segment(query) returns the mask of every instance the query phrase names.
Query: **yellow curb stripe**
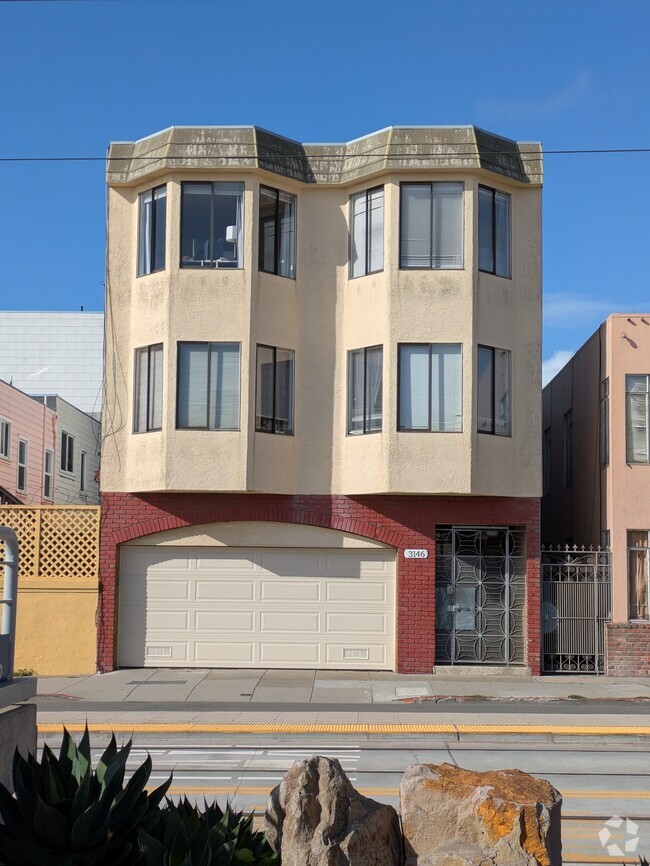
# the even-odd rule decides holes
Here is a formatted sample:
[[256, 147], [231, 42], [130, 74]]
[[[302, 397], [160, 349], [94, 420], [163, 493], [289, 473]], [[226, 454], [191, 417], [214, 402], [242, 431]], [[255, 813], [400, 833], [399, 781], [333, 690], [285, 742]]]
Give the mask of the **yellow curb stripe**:
[[[283, 734], [359, 733], [372, 734], [524, 734], [571, 735], [582, 736], [606, 735], [619, 736], [650, 736], [650, 726], [560, 725], [537, 725], [507, 724], [479, 725], [457, 724], [419, 724], [325, 723], [266, 723], [123, 723], [91, 723], [87, 724], [89, 732], [102, 733], [140, 733], [163, 734], [173, 733], [270, 734], [278, 733]], [[86, 726], [83, 722], [66, 723], [40, 723], [37, 730], [42, 734], [62, 732], [64, 725], [72, 733], [83, 732]]]

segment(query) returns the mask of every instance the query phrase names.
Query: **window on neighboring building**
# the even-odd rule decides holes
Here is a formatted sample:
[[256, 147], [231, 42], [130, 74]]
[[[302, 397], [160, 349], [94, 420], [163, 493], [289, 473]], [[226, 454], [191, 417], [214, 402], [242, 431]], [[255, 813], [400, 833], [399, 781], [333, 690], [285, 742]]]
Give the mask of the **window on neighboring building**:
[[162, 185], [139, 195], [139, 201], [138, 276], [146, 275], [165, 268], [166, 209], [166, 185]]
[[601, 535], [600, 546], [605, 549], [609, 549], [610, 545], [610, 530], [601, 530]]
[[398, 429], [403, 431], [462, 432], [462, 346], [458, 344], [400, 344], [399, 349], [399, 408]]
[[383, 270], [384, 222], [384, 187], [376, 187], [350, 197], [350, 276], [354, 278]]
[[181, 191], [181, 268], [241, 268], [243, 264], [243, 204], [244, 184], [240, 182], [182, 182]]
[[627, 463], [650, 463], [650, 451], [649, 396], [650, 375], [626, 375], [626, 423]]
[[43, 498], [51, 501], [53, 497], [53, 469], [54, 455], [52, 451], [46, 450], [44, 453], [44, 465], [43, 488]]
[[259, 270], [285, 277], [295, 278], [296, 248], [296, 196], [282, 191], [264, 186], [260, 186], [259, 219]]
[[17, 478], [17, 490], [20, 492], [26, 492], [27, 488], [28, 445], [28, 442], [20, 437], [18, 440], [18, 455]]
[[134, 432], [147, 432], [160, 430], [162, 426], [163, 370], [163, 344], [157, 344], [137, 349], [135, 353], [134, 399]]
[[565, 488], [571, 487], [573, 480], [573, 415], [572, 410], [568, 410], [563, 417], [563, 483]]
[[382, 380], [383, 346], [373, 346], [348, 352], [348, 434], [361, 434], [382, 431]]
[[81, 452], [80, 457], [80, 492], [85, 492], [86, 486], [86, 452]]
[[60, 466], [61, 471], [68, 473], [74, 473], [74, 439], [71, 435], [64, 431], [61, 433], [61, 443]]
[[631, 530], [627, 532], [628, 554], [629, 609], [629, 619], [634, 620], [649, 620], [649, 606], [648, 602], [650, 585], [649, 540], [650, 533], [646, 530]]
[[240, 425], [240, 344], [233, 342], [178, 343], [177, 427], [182, 429], [237, 430]]
[[400, 241], [400, 268], [459, 269], [463, 267], [463, 184], [455, 182], [437, 182], [433, 183], [401, 183]]
[[601, 467], [605, 467], [609, 465], [609, 379], [607, 378], [601, 382], [600, 393], [600, 449]]
[[256, 415], [256, 430], [264, 432], [291, 435], [294, 431], [293, 415], [294, 391], [294, 350], [258, 345], [257, 350]]
[[543, 495], [546, 496], [550, 494], [551, 486], [551, 428], [549, 427], [543, 431], [542, 453], [543, 473]]
[[10, 457], [11, 441], [11, 425], [8, 420], [0, 418], [0, 457], [7, 459]]
[[478, 346], [478, 432], [504, 436], [511, 436], [511, 351], [490, 347]]
[[479, 224], [478, 228], [479, 238], [479, 269], [508, 279], [511, 275], [511, 195], [483, 186], [479, 186]]

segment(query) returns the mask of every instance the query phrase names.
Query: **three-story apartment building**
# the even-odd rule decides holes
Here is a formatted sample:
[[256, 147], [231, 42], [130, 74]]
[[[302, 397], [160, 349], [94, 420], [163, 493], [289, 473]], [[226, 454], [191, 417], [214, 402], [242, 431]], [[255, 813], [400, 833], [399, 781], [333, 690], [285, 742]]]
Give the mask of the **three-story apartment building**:
[[172, 128], [136, 142], [112, 143], [108, 164], [108, 234], [99, 667], [105, 671], [119, 665], [344, 668], [429, 672], [436, 666], [484, 665], [539, 670], [539, 569], [541, 273], [541, 152], [539, 144], [519, 143], [470, 127], [391, 127], [346, 144], [302, 144], [256, 128]]

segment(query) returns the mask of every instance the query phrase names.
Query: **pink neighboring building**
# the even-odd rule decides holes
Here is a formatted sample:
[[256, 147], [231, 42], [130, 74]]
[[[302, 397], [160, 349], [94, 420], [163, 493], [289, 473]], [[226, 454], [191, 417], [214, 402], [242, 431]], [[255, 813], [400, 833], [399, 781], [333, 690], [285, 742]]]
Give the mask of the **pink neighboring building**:
[[6, 382], [0, 381], [0, 504], [24, 504], [28, 505], [53, 504], [54, 486], [56, 428], [57, 417], [56, 413]]
[[650, 675], [650, 315], [612, 314], [543, 390], [543, 426], [544, 494], [542, 502], [542, 540], [545, 545], [569, 544], [611, 546], [612, 556], [612, 622], [606, 625], [606, 670], [610, 675]]

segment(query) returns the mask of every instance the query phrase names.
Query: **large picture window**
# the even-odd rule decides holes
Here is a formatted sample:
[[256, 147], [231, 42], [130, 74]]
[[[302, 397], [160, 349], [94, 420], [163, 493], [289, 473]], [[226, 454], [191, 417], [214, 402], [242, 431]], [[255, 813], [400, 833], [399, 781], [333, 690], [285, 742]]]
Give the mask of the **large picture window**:
[[139, 225], [138, 248], [138, 276], [146, 275], [165, 268], [166, 209], [166, 185], [162, 185], [139, 195]]
[[135, 353], [134, 423], [134, 432], [147, 432], [160, 430], [162, 426], [163, 374], [163, 344], [158, 344], [137, 349]]
[[256, 430], [263, 432], [291, 435], [294, 431], [293, 415], [294, 391], [294, 350], [258, 345], [257, 350], [256, 415]]
[[459, 269], [463, 267], [463, 184], [456, 182], [437, 182], [433, 183], [401, 183], [400, 246], [400, 268]]
[[650, 444], [649, 440], [650, 432], [649, 416], [650, 386], [650, 375], [626, 375], [626, 446], [628, 463], [650, 463]]
[[181, 220], [181, 268], [241, 268], [243, 252], [243, 204], [244, 184], [240, 182], [183, 182], [182, 187]]
[[371, 189], [350, 197], [350, 276], [354, 278], [383, 270], [384, 222], [384, 187]]
[[264, 186], [260, 186], [259, 217], [259, 270], [285, 277], [295, 278], [296, 246], [296, 199], [294, 195]]
[[348, 355], [348, 434], [362, 434], [382, 431], [382, 378], [383, 350], [381, 345], [350, 351]]
[[506, 436], [511, 436], [511, 355], [510, 351], [484, 346], [478, 346], [478, 432]]
[[650, 569], [648, 554], [649, 550], [649, 539], [650, 533], [646, 530], [632, 530], [627, 532], [628, 544], [628, 573], [629, 595], [629, 619], [634, 620], [649, 620], [649, 611]]
[[211, 342], [207, 343], [178, 343], [177, 423], [177, 427], [183, 429], [230, 430], [239, 429], [240, 409], [240, 343]]
[[511, 195], [483, 186], [479, 186], [479, 269], [508, 279], [511, 275]]
[[462, 432], [462, 346], [458, 344], [400, 344], [399, 349], [399, 407], [398, 430], [417, 430], [437, 432]]

